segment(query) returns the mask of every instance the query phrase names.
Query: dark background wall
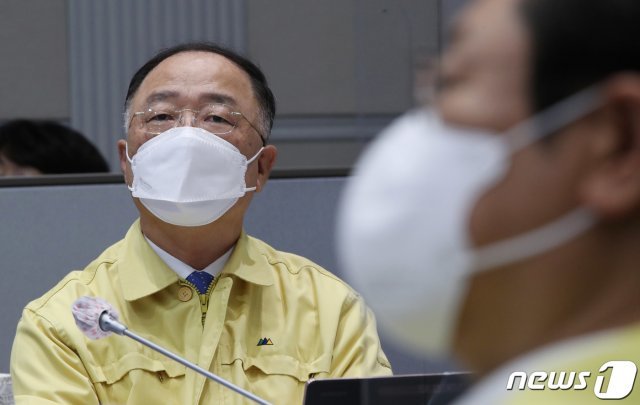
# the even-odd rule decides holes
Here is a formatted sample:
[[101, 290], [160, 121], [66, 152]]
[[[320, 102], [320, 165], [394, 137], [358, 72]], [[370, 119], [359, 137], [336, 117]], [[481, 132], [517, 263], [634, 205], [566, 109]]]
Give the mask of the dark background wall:
[[442, 22], [459, 1], [453, 0], [269, 0], [109, 0], [1, 0], [0, 5], [0, 50], [3, 56], [0, 68], [0, 121], [18, 117], [55, 119], [69, 124], [82, 132], [95, 143], [110, 162], [113, 170], [118, 170], [115, 140], [122, 137], [122, 100], [132, 73], [158, 49], [189, 40], [217, 41], [246, 54], [260, 64], [268, 76], [277, 97], [279, 109], [272, 140], [281, 150], [279, 168], [350, 167], [365, 143], [396, 115], [412, 106], [415, 70], [420, 61], [437, 55], [442, 41]]
[[68, 120], [70, 116], [69, 105], [69, 64], [67, 35], [68, 29], [66, 4], [64, 0], [1, 0], [0, 5], [0, 90], [0, 121], [16, 117], [49, 118], [63, 120]]

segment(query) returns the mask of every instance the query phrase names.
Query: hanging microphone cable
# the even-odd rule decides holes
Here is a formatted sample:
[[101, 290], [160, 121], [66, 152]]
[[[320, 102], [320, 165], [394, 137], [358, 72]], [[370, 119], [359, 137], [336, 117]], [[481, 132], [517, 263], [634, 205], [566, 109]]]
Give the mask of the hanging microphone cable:
[[76, 300], [72, 306], [72, 312], [77, 326], [85, 335], [91, 339], [99, 339], [107, 336], [113, 333], [126, 336], [172, 359], [206, 377], [261, 405], [271, 405], [270, 403], [251, 393], [181, 357], [146, 339], [128, 330], [127, 326], [119, 322], [119, 318], [118, 314], [115, 310], [108, 302], [96, 297], [83, 296]]

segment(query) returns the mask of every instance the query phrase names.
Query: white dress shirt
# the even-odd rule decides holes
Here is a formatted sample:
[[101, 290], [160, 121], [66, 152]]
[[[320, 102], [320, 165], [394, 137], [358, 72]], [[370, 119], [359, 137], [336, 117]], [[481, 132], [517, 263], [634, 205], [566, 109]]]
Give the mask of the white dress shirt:
[[[195, 271], [198, 271], [170, 254], [156, 245], [144, 235], [145, 239], [154, 251], [165, 263], [171, 269], [182, 279], [186, 279], [189, 275]], [[235, 244], [219, 258], [200, 271], [204, 271], [215, 277], [221, 272], [232, 252], [235, 246]]]

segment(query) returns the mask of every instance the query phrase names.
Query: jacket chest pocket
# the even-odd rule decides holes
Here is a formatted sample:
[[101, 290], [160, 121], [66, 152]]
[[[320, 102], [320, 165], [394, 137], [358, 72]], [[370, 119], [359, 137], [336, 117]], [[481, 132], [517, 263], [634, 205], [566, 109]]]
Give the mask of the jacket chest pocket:
[[228, 346], [220, 345], [219, 350], [221, 368], [225, 377], [275, 404], [284, 404], [301, 403], [303, 398], [305, 385], [307, 381], [319, 375], [326, 375], [330, 369], [331, 359], [330, 355], [320, 355], [317, 359], [310, 362], [303, 362], [287, 354], [275, 353], [265, 353], [257, 355], [249, 355], [242, 350], [231, 350]]
[[107, 364], [97, 365], [87, 365], [87, 369], [92, 379], [101, 403], [178, 403], [177, 400], [183, 399], [185, 370], [184, 366], [169, 359], [161, 360], [149, 357], [143, 353], [131, 352], [126, 354], [116, 361]]

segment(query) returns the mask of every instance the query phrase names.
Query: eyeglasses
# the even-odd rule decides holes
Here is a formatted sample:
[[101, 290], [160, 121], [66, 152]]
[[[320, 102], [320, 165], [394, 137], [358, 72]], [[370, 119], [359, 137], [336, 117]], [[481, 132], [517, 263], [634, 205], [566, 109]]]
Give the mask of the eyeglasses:
[[143, 111], [135, 112], [131, 120], [130, 125], [135, 117], [140, 117], [140, 129], [152, 135], [157, 135], [175, 127], [182, 125], [186, 125], [185, 119], [185, 112], [190, 113], [191, 119], [190, 125], [196, 127], [201, 128], [216, 135], [221, 136], [230, 134], [238, 125], [242, 118], [254, 129], [261, 139], [263, 146], [266, 144], [264, 136], [260, 132], [241, 112], [233, 111], [229, 106], [224, 104], [215, 103], [202, 106], [199, 110], [187, 109], [178, 109], [172, 106], [151, 106]]

